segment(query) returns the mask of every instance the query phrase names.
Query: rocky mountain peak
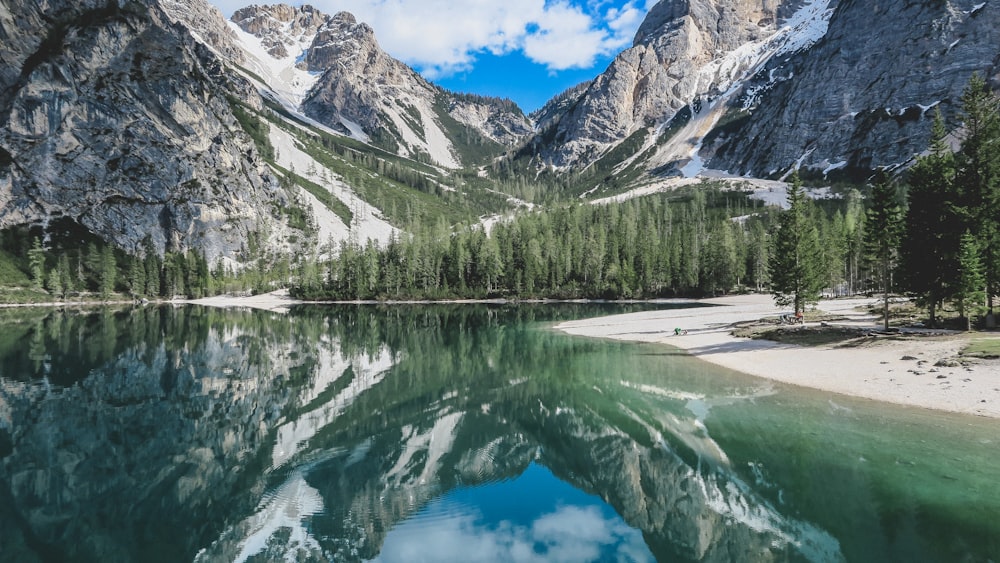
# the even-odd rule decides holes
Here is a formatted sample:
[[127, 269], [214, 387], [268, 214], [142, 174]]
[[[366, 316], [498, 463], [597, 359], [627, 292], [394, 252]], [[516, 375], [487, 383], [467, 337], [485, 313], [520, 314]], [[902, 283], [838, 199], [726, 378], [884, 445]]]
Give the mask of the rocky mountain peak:
[[214, 49], [225, 58], [241, 64], [245, 58], [244, 53], [234, 32], [228, 25], [222, 13], [208, 2], [202, 1], [176, 0], [159, 0], [159, 4], [170, 19], [185, 26], [201, 41]]
[[373, 29], [367, 23], [359, 23], [353, 14], [342, 11], [326, 19], [325, 23], [317, 31], [304, 60], [300, 65], [306, 70], [322, 72], [334, 65], [341, 57], [358, 56], [366, 53], [378, 55], [381, 51], [378, 46]]
[[260, 39], [268, 54], [276, 59], [283, 59], [298, 54], [302, 47], [309, 44], [320, 28], [327, 24], [329, 17], [307, 4], [297, 8], [286, 4], [276, 4], [274, 5], [253, 5], [236, 11], [231, 19], [240, 29]]
[[764, 43], [778, 31], [780, 9], [789, 2], [778, 0], [725, 2], [718, 0], [697, 0], [675, 1], [663, 0], [652, 8], [636, 34], [633, 46], [618, 55], [606, 72], [597, 77], [558, 123], [556, 135], [546, 135], [556, 140], [556, 145], [543, 156], [557, 166], [585, 165], [597, 159], [613, 145], [641, 129], [654, 127], [667, 122], [681, 109], [700, 98], [716, 96], [761, 62]]

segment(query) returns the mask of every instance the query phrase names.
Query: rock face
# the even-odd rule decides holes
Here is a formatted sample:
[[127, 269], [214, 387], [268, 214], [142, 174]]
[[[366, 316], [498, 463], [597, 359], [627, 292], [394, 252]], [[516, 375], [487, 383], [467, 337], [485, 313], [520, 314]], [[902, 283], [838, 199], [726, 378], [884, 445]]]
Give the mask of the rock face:
[[747, 88], [773, 88], [751, 106], [752, 116], [720, 143], [710, 166], [735, 172], [763, 175], [788, 168], [801, 159], [802, 165], [819, 169], [841, 167], [862, 172], [876, 167], [904, 163], [927, 147], [935, 106], [955, 125], [962, 91], [973, 72], [992, 80], [994, 87], [1000, 86], [1000, 5], [962, 0], [934, 2], [880, 2], [876, 7], [866, 2], [840, 1], [834, 11], [825, 38], [775, 72], [793, 78], [770, 83], [761, 79]]
[[[493, 152], [498, 154], [530, 133], [531, 123], [512, 102], [485, 97], [456, 95], [431, 84], [409, 67], [385, 53], [379, 46], [372, 28], [345, 11], [329, 16], [308, 5], [297, 7], [279, 4], [270, 6], [251, 6], [234, 12], [232, 22], [261, 45], [267, 60], [259, 61], [264, 72], [284, 65], [308, 73], [289, 89], [298, 93], [286, 98], [295, 109], [333, 129], [409, 157], [424, 157], [442, 166], [454, 168], [471, 163], [464, 146], [471, 135], [496, 145]], [[295, 74], [290, 69], [277, 74]]]
[[237, 37], [233, 31], [228, 25], [224, 16], [218, 9], [204, 1], [170, 0], [159, 0], [159, 4], [171, 19], [185, 26], [200, 40], [213, 48], [224, 58], [240, 63], [245, 59], [245, 55]]
[[286, 199], [230, 110], [225, 85], [234, 82], [215, 56], [176, 24], [152, 0], [113, 2], [59, 0], [42, 4], [0, 1], [0, 32], [4, 37], [0, 80], [0, 226], [45, 222], [56, 217], [69, 217], [130, 252], [138, 252], [147, 240], [158, 250], [203, 249], [211, 261], [221, 257], [237, 259], [250, 237], [265, 233], [279, 238], [283, 229], [274, 206]]
[[[722, 2], [717, 0], [663, 1], [652, 8], [636, 35], [633, 47], [625, 51], [560, 115], [550, 116], [550, 122], [532, 142], [533, 152], [555, 167], [586, 167], [629, 138], [649, 154], [645, 161], [649, 170], [698, 173], [702, 160], [710, 167], [742, 175], [769, 176], [799, 166], [827, 171], [843, 168], [863, 174], [876, 167], [904, 163], [924, 149], [930, 132], [928, 108], [940, 105], [946, 116], [954, 117], [959, 96], [973, 71], [997, 79], [1000, 8], [971, 0], [866, 3], [841, 0]], [[688, 171], [684, 165], [693, 160], [699, 164]]]
[[606, 149], [641, 129], [650, 129], [667, 122], [682, 108], [701, 98], [717, 96], [760, 61], [748, 46], [762, 46], [777, 33], [780, 10], [784, 4], [779, 0], [760, 2], [722, 2], [715, 0], [696, 0], [681, 2], [664, 0], [651, 9], [636, 35], [633, 46], [620, 54], [604, 73], [597, 77], [559, 121], [555, 132], [548, 135], [555, 140], [543, 155], [556, 166], [585, 165], [597, 159]]
[[[261, 39], [263, 45], [269, 55], [276, 59], [282, 59], [292, 55], [294, 51], [310, 44], [319, 30], [326, 22], [326, 17], [309, 5], [305, 5], [298, 9], [285, 4], [268, 6], [250, 6], [236, 11], [231, 18], [241, 29]], [[310, 68], [307, 60], [299, 64], [303, 70]]]

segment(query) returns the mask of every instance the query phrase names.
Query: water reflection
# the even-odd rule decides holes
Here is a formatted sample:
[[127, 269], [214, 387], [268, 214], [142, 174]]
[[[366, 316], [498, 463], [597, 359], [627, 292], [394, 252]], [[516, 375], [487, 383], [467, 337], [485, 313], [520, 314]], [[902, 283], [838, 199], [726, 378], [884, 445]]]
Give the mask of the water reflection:
[[1000, 552], [1000, 494], [993, 485], [999, 455], [991, 421], [924, 415], [863, 402], [835, 403], [704, 365], [659, 347], [570, 338], [545, 329], [545, 322], [598, 313], [582, 306], [302, 307], [287, 315], [170, 307], [88, 313], [7, 311], [0, 350], [0, 559], [97, 561], [446, 560], [796, 560], [827, 561], [879, 559], [946, 560], [996, 558]]

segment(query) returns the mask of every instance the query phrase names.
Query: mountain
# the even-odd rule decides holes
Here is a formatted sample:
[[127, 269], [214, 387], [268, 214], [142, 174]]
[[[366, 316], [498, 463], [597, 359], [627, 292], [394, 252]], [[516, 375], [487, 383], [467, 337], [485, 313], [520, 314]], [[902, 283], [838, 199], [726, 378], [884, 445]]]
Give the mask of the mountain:
[[650, 9], [630, 48], [619, 54], [604, 73], [559, 95], [528, 117], [511, 101], [445, 91], [381, 50], [371, 27], [346, 12], [327, 15], [308, 5], [251, 6], [237, 11], [230, 22], [204, 0], [53, 1], [41, 4], [0, 1], [0, 228], [71, 222], [131, 253], [195, 250], [235, 268], [266, 255], [273, 261], [305, 249], [321, 255], [345, 241], [387, 243], [402, 231], [437, 224], [453, 225], [507, 213], [527, 200], [544, 201], [583, 194], [594, 198], [674, 176], [696, 177], [707, 170], [754, 178], [779, 178], [795, 167], [862, 180], [874, 167], [903, 165], [927, 146], [932, 108], [940, 109], [955, 129], [960, 93], [974, 71], [999, 82], [1000, 8], [971, 0], [920, 2], [891, 0], [874, 5], [849, 0], [661, 1]]
[[738, 122], [716, 145], [710, 166], [762, 176], [799, 162], [818, 171], [841, 167], [853, 172], [904, 163], [927, 147], [935, 107], [956, 127], [961, 94], [973, 72], [990, 79], [995, 89], [1000, 83], [1000, 5], [980, 1], [904, 2], [869, 4], [840, 0], [832, 10], [826, 35], [815, 46], [779, 67], [772, 63], [775, 79], [761, 74], [743, 88], [743, 102], [751, 118]]
[[0, 229], [32, 224], [46, 241], [49, 225], [73, 223], [131, 254], [196, 251], [236, 269], [265, 255], [271, 260], [350, 239], [387, 242], [408, 222], [465, 221], [509, 206], [505, 197], [451, 176], [447, 170], [490, 160], [531, 131], [529, 119], [510, 101], [445, 92], [380, 50], [370, 28], [344, 12], [330, 17], [309, 7], [255, 6], [239, 11], [231, 23], [205, 1], [145, 0], [114, 2], [58, 0], [41, 5], [0, 1], [0, 33], [5, 37], [0, 63]]
[[248, 252], [248, 241], [257, 238], [269, 248], [286, 250], [292, 231], [281, 218], [281, 207], [290, 201], [233, 114], [227, 95], [249, 91], [244, 79], [227, 72], [220, 60], [167, 15], [157, 2], [149, 0], [119, 2], [63, 0], [40, 3], [0, 1], [0, 33], [5, 39], [0, 59], [0, 227], [27, 224], [46, 225], [57, 219], [69, 219], [129, 252], [140, 252], [149, 242], [157, 251], [198, 249], [212, 259], [223, 258], [234, 263]]
[[402, 156], [424, 159], [437, 165], [452, 169], [479, 162], [477, 146], [489, 145], [488, 156], [496, 156], [531, 132], [531, 124], [516, 105], [508, 101], [492, 98], [454, 94], [430, 83], [409, 67], [385, 53], [379, 46], [372, 28], [345, 11], [329, 16], [308, 5], [297, 7], [280, 4], [269, 6], [252, 6], [236, 11], [231, 18], [252, 61], [247, 68], [268, 79], [266, 86], [278, 85], [285, 105], [338, 132], [381, 147]]
[[615, 152], [617, 165], [641, 163], [648, 173], [695, 175], [706, 167], [756, 177], [778, 175], [797, 165], [826, 172], [841, 168], [860, 173], [879, 167], [904, 163], [927, 146], [931, 107], [940, 106], [948, 118], [954, 116], [959, 94], [974, 71], [996, 78], [999, 10], [988, 3], [968, 1], [866, 3], [841, 0], [794, 0], [761, 2], [663, 1], [652, 7], [629, 47], [571, 104], [528, 142], [532, 156], [560, 170], [580, 170]]

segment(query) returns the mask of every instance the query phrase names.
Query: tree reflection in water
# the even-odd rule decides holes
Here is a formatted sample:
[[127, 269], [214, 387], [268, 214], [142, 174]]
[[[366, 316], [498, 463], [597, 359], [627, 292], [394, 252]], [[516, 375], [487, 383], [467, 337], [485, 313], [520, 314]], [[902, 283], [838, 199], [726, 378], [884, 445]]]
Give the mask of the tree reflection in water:
[[98, 313], [6, 311], [0, 346], [0, 532], [5, 560], [177, 561], [410, 559], [513, 560], [863, 560], [875, 553], [882, 559], [946, 560], [996, 557], [1000, 500], [990, 477], [999, 458], [990, 421], [927, 415], [860, 402], [830, 407], [829, 397], [804, 394], [702, 364], [663, 347], [571, 338], [547, 329], [551, 321], [623, 311], [623, 305], [500, 305], [301, 307], [286, 315], [189, 307], [151, 307]]

